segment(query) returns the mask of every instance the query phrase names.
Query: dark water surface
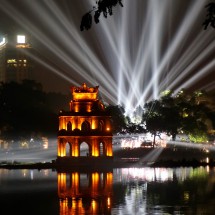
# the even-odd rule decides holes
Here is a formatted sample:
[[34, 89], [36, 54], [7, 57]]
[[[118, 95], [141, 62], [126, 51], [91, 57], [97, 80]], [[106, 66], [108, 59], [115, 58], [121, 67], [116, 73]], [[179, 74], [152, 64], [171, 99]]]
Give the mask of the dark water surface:
[[0, 169], [0, 214], [25, 214], [52, 215], [93, 214], [134, 215], [149, 214], [164, 215], [170, 214], [215, 215], [215, 168], [204, 167], [192, 168], [154, 168], [146, 167], [144, 168], [127, 168], [115, 169], [111, 172], [99, 172], [85, 173], [81, 172], [59, 173], [50, 169], [44, 170], [16, 170]]

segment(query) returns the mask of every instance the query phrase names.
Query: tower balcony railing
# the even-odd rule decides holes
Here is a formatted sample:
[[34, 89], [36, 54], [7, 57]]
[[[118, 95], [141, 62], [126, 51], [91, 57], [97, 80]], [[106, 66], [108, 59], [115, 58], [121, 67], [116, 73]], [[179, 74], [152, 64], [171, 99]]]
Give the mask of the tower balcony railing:
[[75, 129], [71, 131], [70, 131], [63, 129], [58, 131], [58, 136], [112, 136], [112, 132], [110, 131], [102, 131], [95, 129], [91, 129], [87, 131], [83, 131], [79, 129]]
[[109, 116], [108, 116], [106, 111], [96, 110], [90, 111], [92, 112], [87, 112], [83, 110], [83, 111], [76, 112], [72, 111], [60, 111], [59, 116], [106, 116], [111, 117]]

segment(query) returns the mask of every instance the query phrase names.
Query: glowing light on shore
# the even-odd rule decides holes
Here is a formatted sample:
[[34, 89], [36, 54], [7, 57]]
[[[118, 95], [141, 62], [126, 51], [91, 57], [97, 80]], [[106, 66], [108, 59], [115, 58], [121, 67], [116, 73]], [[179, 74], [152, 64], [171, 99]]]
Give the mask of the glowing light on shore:
[[[193, 87], [198, 82], [201, 89], [209, 90], [213, 89], [213, 83], [200, 84], [201, 80], [214, 71], [214, 60], [213, 55], [215, 43], [213, 29], [204, 31], [201, 25], [205, 16], [204, 8], [207, 1], [197, 0], [186, 1], [175, 0], [174, 3], [170, 0], [149, 0], [123, 1], [124, 8], [115, 8], [115, 14], [107, 19], [101, 19], [99, 25], [94, 25], [89, 31], [81, 32], [79, 28], [81, 18], [95, 2], [93, 0], [89, 1], [81, 0], [72, 5], [65, 1], [61, 5], [56, 1], [22, 1], [23, 5], [37, 22], [29, 20], [26, 14], [6, 0], [3, 0], [0, 9], [25, 29], [29, 31], [43, 46], [47, 50], [43, 55], [49, 54], [49, 63], [40, 59], [35, 57], [39, 63], [70, 84], [79, 86], [81, 83], [86, 82], [91, 86], [99, 85], [102, 98], [109, 103], [124, 105], [127, 114], [134, 111], [137, 106], [142, 105], [148, 100], [157, 98], [161, 92], [167, 88], [176, 91], [186, 88]], [[41, 26], [35, 23], [41, 22]]]
[[[124, 135], [126, 136], [121, 135], [121, 147], [124, 148], [131, 148], [129, 149], [142, 147], [146, 148], [150, 148], [153, 147], [153, 143], [154, 139], [153, 135], [151, 133], [147, 133], [143, 136], [139, 135], [138, 136], [128, 135]], [[155, 146], [158, 147], [166, 147], [167, 143], [167, 142], [172, 138], [164, 133], [161, 133], [159, 137], [157, 135], [155, 138]]]
[[168, 144], [167, 145], [174, 147], [174, 146], [176, 147], [191, 148], [203, 150], [205, 153], [209, 153], [211, 151], [215, 151], [215, 146], [211, 144], [203, 143], [193, 143], [189, 142], [173, 141], [168, 141]]

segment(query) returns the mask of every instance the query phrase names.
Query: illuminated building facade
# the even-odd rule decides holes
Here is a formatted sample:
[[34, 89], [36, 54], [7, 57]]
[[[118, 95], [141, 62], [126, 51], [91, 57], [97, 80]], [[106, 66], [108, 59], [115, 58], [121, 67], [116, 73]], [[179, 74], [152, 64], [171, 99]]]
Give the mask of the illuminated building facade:
[[88, 173], [72, 172], [69, 173], [58, 173], [58, 193], [60, 208], [60, 215], [65, 215], [65, 214], [69, 215], [78, 214], [90, 214], [94, 215], [103, 214], [111, 214], [113, 189], [112, 187], [113, 181], [113, 172], [92, 172]]
[[8, 35], [1, 37], [0, 38], [0, 82], [7, 83], [5, 82], [10, 82], [12, 81], [20, 83], [25, 79], [31, 79], [32, 69], [32, 61], [30, 58], [29, 53], [33, 51], [29, 42], [29, 38], [25, 35], [21, 34], [19, 35]]
[[[58, 147], [57, 151], [58, 155], [57, 159], [57, 163], [62, 165], [83, 166], [89, 165], [93, 166], [101, 164], [105, 162], [105, 164], [111, 163], [113, 159], [112, 144], [112, 139], [111, 118], [107, 115], [104, 104], [98, 99], [98, 86], [94, 87], [88, 87], [85, 83], [79, 87], [72, 87], [71, 90], [72, 95], [72, 99], [70, 103], [70, 111], [66, 112], [62, 110], [59, 115]], [[85, 150], [85, 155], [81, 154], [81, 147], [83, 143], [87, 147]]]

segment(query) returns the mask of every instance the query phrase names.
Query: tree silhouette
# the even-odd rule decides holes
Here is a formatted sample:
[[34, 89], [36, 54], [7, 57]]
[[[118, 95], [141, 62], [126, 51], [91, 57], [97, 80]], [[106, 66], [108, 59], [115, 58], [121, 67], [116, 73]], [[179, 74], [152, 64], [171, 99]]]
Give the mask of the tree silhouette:
[[68, 101], [67, 96], [59, 93], [47, 93], [42, 90], [42, 85], [32, 80], [23, 80], [22, 83], [11, 82], [7, 83], [0, 83], [0, 137], [4, 139], [18, 139], [21, 137], [29, 137], [33, 134], [44, 135], [54, 135], [57, 133], [58, 125], [58, 114], [61, 109], [68, 106], [67, 101]]
[[[163, 95], [160, 99], [147, 102], [144, 106], [144, 112], [142, 116], [142, 121], [145, 125], [147, 131], [154, 135], [153, 147], [155, 143], [155, 136], [159, 136], [163, 132], [167, 133], [167, 134], [172, 136], [173, 140], [174, 140], [177, 134], [182, 132], [188, 135], [190, 139], [197, 141], [206, 137], [208, 133], [207, 121], [210, 120], [211, 112], [215, 112], [208, 107], [207, 108], [206, 97], [202, 92], [195, 92], [192, 94], [187, 94], [181, 90], [174, 98], [172, 93]], [[213, 119], [211, 116], [211, 120]]]
[[207, 13], [205, 21], [203, 22], [204, 30], [206, 30], [210, 24], [211, 26], [211, 27], [215, 28], [215, 2], [212, 2], [208, 4], [204, 7], [207, 8]]
[[90, 13], [94, 12], [94, 20], [96, 24], [99, 23], [99, 18], [102, 13], [103, 13], [104, 17], [107, 18], [108, 13], [110, 16], [114, 13], [113, 12], [112, 8], [117, 6], [118, 4], [122, 7], [123, 7], [122, 0], [99, 0], [96, 2], [97, 6], [97, 7], [94, 6], [92, 10], [82, 16], [81, 24], [80, 26], [80, 30], [83, 31], [84, 29], [88, 30], [91, 28], [92, 24], [92, 14]]
[[106, 107], [106, 110], [107, 114], [111, 116], [112, 121], [112, 125], [113, 133], [115, 134], [122, 131], [122, 130], [126, 128], [125, 117], [124, 115], [125, 111], [123, 106], [117, 105], [110, 105]]

